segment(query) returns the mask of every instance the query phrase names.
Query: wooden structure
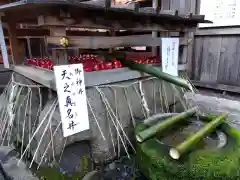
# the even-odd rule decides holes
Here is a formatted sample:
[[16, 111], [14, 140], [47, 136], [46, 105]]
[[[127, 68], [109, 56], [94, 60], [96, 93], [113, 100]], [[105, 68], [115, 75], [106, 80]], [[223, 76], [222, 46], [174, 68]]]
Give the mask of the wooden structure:
[[[109, 0], [100, 1], [46, 0], [26, 0], [0, 6], [1, 18], [1, 25], [8, 28], [8, 37], [11, 47], [12, 57], [5, 55], [4, 64], [16, 72], [13, 76], [19, 85], [28, 84], [23, 87], [29, 89], [23, 92], [30, 93], [34, 91], [33, 96], [35, 105], [31, 102], [31, 108], [27, 108], [29, 103], [23, 103], [31, 115], [30, 122], [34, 123], [36, 118], [35, 115], [39, 113], [37, 125], [40, 129], [41, 124], [45, 122], [46, 117], [53, 104], [53, 99], [57, 100], [57, 92], [47, 91], [50, 89], [56, 90], [54, 71], [24, 65], [23, 49], [19, 51], [18, 33], [25, 30], [18, 30], [19, 24], [26, 24], [32, 28], [37, 27], [37, 29], [47, 29], [44, 39], [46, 52], [50, 54], [55, 64], [64, 64], [68, 63], [67, 58], [70, 52], [81, 49], [94, 51], [102, 53], [104, 47], [104, 53], [111, 51], [115, 51], [114, 47], [124, 47], [143, 46], [152, 47], [150, 53], [156, 54], [160, 54], [161, 37], [180, 37], [180, 48], [179, 69], [191, 73], [191, 64], [194, 33], [198, 23], [205, 22], [204, 17], [193, 13], [184, 14], [182, 10], [176, 11], [165, 10], [166, 1], [159, 2], [153, 1], [152, 7], [142, 7], [138, 4], [134, 4], [112, 5]], [[69, 138], [64, 138], [61, 127], [57, 132], [57, 136], [53, 142], [55, 148], [54, 153], [48, 153], [49, 157], [60, 155], [65, 146], [84, 140], [89, 140], [91, 144], [92, 154], [94, 154], [94, 162], [100, 162], [105, 161], [113, 158], [117, 155], [114, 151], [116, 145], [120, 151], [120, 143], [118, 147], [118, 127], [113, 122], [119, 118], [119, 123], [127, 134], [131, 132], [135, 123], [135, 119], [140, 119], [148, 114], [155, 114], [159, 112], [165, 112], [164, 109], [169, 109], [177, 100], [172, 85], [158, 79], [148, 78], [144, 78], [148, 75], [125, 68], [118, 68], [116, 69], [88, 72], [84, 73], [84, 78], [87, 96], [89, 100], [89, 109], [90, 113], [89, 118], [90, 130], [75, 134]], [[40, 163], [42, 155], [47, 147], [45, 146], [51, 136], [51, 131], [43, 131], [37, 128], [34, 134], [33, 142], [26, 140], [26, 142], [31, 148], [31, 155], [35, 154], [38, 157], [32, 159], [37, 163]], [[51, 128], [55, 128], [61, 126], [61, 117], [58, 107], [51, 111], [55, 114], [49, 119], [50, 125], [46, 125], [44, 129]], [[102, 91], [109, 104], [113, 104], [115, 109], [113, 113], [116, 118], [109, 118], [107, 111], [108, 107], [103, 105], [103, 100], [100, 92]], [[73, 34], [72, 28], [80, 28], [103, 29], [107, 30], [106, 32], [85, 34], [90, 32], [76, 32]], [[2, 53], [6, 52], [6, 48], [3, 33], [3, 28], [0, 28], [1, 45]], [[64, 37], [68, 39], [68, 46], [63, 48], [60, 44], [60, 39]], [[19, 121], [16, 127], [21, 126], [19, 129], [25, 129], [26, 124]], [[19, 116], [14, 119], [28, 119], [20, 115], [25, 113], [19, 113]], [[162, 103], [162, 96], [166, 96], [164, 106]], [[99, 135], [99, 131], [105, 135], [106, 139]], [[43, 136], [44, 135], [44, 143], [40, 143]], [[113, 134], [112, 138], [108, 135], [112, 132]], [[22, 34], [23, 38], [29, 34]], [[51, 94], [51, 99], [46, 96]], [[122, 87], [123, 81], [126, 86]], [[33, 84], [36, 88], [31, 88]], [[23, 112], [23, 107], [19, 110]], [[41, 87], [35, 84], [41, 84]], [[14, 90], [9, 88], [10, 92]], [[98, 122], [95, 117], [99, 118]]]
[[213, 89], [223, 91], [227, 91], [231, 92], [240, 93], [240, 89], [239, 68], [240, 67], [239, 60], [239, 37], [240, 31], [239, 27], [223, 27], [219, 28], [204, 28], [200, 29], [196, 32], [194, 49], [193, 66], [193, 71], [192, 78], [195, 84], [200, 87]]
[[[196, 86], [216, 90], [225, 91], [229, 92], [240, 93], [240, 80], [239, 75], [240, 71], [239, 54], [239, 40], [240, 31], [238, 19], [239, 5], [237, 5], [234, 9], [236, 16], [229, 17], [228, 16], [229, 20], [224, 19], [218, 19], [214, 24], [213, 22], [214, 27], [209, 27], [199, 28], [196, 32], [195, 36], [193, 62], [193, 71], [191, 78]], [[210, 5], [206, 3], [202, 5], [203, 10], [205, 5], [207, 6]], [[214, 8], [209, 14], [209, 17], [214, 12]], [[220, 7], [229, 8], [223, 5], [222, 4]], [[200, 3], [197, 8], [200, 9]], [[238, 4], [237, 0], [234, 5]], [[225, 11], [220, 11], [221, 14]], [[229, 3], [227, 0], [225, 3]], [[220, 20], [223, 23], [219, 23]]]
[[[24, 0], [0, 6], [1, 18], [1, 31], [5, 23], [8, 28], [9, 41], [11, 45], [12, 57], [5, 57], [4, 65], [15, 71], [49, 88], [55, 89], [55, 85], [54, 76], [52, 71], [25, 66], [23, 65], [24, 57], [22, 51], [18, 51], [19, 47], [16, 28], [18, 24], [33, 24], [46, 30], [42, 31], [47, 34], [46, 39], [47, 43], [53, 47], [53, 54], [59, 53], [63, 55], [68, 51], [64, 48], [60, 47], [59, 42], [60, 38], [67, 36], [69, 43], [68, 49], [80, 48], [87, 49], [110, 48], [122, 46], [146, 46], [159, 47], [161, 43], [161, 38], [157, 37], [157, 32], [164, 32], [164, 36], [171, 36], [171, 34], [166, 32], [174, 32], [174, 36], [182, 36], [180, 43], [183, 47], [180, 63], [180, 69], [183, 70], [187, 69], [191, 74], [191, 62], [194, 31], [198, 23], [204, 22], [204, 16], [191, 14], [183, 15], [177, 11], [165, 11], [155, 4], [153, 8], [145, 7], [141, 8], [138, 4], [122, 5], [113, 6], [109, 0], [103, 1], [86, 1], [82, 2], [78, 1], [46, 0]], [[86, 73], [86, 87], [90, 86], [120, 81], [137, 78], [141, 76], [139, 73], [130, 71], [124, 68], [114, 70]], [[69, 36], [66, 27], [99, 28], [107, 29], [112, 32], [116, 32], [115, 34], [121, 30], [134, 31], [154, 31], [152, 35], [122, 36], [117, 37], [75, 36]], [[2, 52], [6, 52], [6, 47], [2, 35], [1, 42]], [[96, 77], [93, 73], [101, 73], [97, 80], [91, 77]], [[66, 63], [62, 61], [61, 63]]]

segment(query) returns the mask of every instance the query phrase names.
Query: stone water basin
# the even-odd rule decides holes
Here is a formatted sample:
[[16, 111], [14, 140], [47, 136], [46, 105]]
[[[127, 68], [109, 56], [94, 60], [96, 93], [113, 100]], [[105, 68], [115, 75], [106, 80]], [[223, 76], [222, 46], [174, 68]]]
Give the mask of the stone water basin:
[[[159, 141], [165, 145], [168, 146], [173, 146], [173, 147], [178, 145], [184, 141], [190, 136], [194, 134], [201, 129], [204, 125], [204, 124], [199, 116], [193, 116], [186, 121], [179, 124], [182, 124], [178, 126], [168, 130], [160, 137], [159, 136]], [[221, 148], [227, 143], [227, 139], [226, 135], [222, 132], [218, 131], [216, 131], [205, 137], [201, 143], [200, 141], [198, 148], [208, 149]], [[166, 113], [168, 114], [163, 114], [160, 119], [156, 120], [145, 120], [143, 124], [152, 125], [160, 121], [164, 121], [165, 119], [175, 115], [177, 115], [177, 113]]]

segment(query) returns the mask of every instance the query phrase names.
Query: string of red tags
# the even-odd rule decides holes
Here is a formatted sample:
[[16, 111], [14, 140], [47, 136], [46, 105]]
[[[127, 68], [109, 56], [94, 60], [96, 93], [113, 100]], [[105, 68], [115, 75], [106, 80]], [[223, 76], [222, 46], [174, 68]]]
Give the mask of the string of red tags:
[[[108, 61], [104, 61], [103, 58], [93, 54], [81, 54], [83, 55], [69, 57], [68, 62], [69, 60], [69, 64], [76, 64], [81, 63], [83, 64], [83, 68], [85, 72], [99, 71], [104, 70], [121, 68], [123, 67], [120, 61], [117, 60], [113, 58], [112, 60]], [[127, 57], [127, 59], [139, 64], [161, 64], [160, 57], [152, 56], [146, 56], [132, 55]], [[26, 60], [26, 64], [33, 66], [40, 67], [46, 69], [53, 70], [53, 63], [52, 59], [48, 58], [33, 58], [31, 59]]]

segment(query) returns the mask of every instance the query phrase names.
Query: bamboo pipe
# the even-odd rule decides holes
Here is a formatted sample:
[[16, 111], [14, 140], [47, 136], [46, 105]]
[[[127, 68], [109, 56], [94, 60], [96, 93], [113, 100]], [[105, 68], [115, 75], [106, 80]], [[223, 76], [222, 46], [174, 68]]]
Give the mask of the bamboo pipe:
[[221, 124], [222, 124], [226, 117], [226, 114], [221, 114], [223, 115], [219, 116], [215, 119], [207, 124], [201, 129], [198, 132], [191, 136], [186, 140], [177, 146], [178, 147], [172, 148], [170, 149], [169, 154], [172, 158], [177, 160], [178, 158], [179, 160], [180, 156], [186, 152], [196, 144], [204, 137], [212, 132]]
[[162, 121], [154, 125], [143, 131], [138, 133], [136, 136], [137, 141], [141, 143], [154, 136], [158, 133], [160, 133], [167, 129], [168, 128], [176, 123], [186, 119], [186, 118], [190, 117], [196, 113], [197, 109], [197, 107], [195, 107], [191, 109], [177, 115], [169, 118], [166, 120], [162, 122]]

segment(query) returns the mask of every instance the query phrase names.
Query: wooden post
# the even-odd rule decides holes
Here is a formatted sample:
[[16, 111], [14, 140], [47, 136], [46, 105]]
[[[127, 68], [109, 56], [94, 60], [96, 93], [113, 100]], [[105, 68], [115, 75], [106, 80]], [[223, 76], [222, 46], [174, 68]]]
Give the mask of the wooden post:
[[[187, 46], [184, 46], [184, 51], [183, 51], [185, 60], [187, 65], [186, 69], [188, 77], [191, 79], [194, 78], [193, 65], [193, 60], [194, 56], [193, 52], [194, 44], [194, 38], [197, 27], [195, 28], [191, 28], [186, 30], [188, 31], [185, 33], [185, 37], [187, 38], [188, 44]], [[190, 12], [194, 14], [199, 14], [200, 12], [200, 0], [195, 0], [195, 1], [191, 3], [191, 7]]]
[[195, 30], [196, 29], [192, 30], [189, 32], [187, 32], [188, 42], [187, 49], [186, 47], [187, 51], [187, 57], [186, 61], [187, 65], [187, 74], [190, 79], [192, 79], [194, 74], [193, 73], [193, 54], [194, 42], [194, 38]]
[[26, 37], [27, 42], [27, 46], [28, 50], [29, 58], [33, 58], [32, 57], [31, 45], [30, 38], [28, 37]]
[[79, 56], [80, 55], [80, 51], [78, 47], [77, 49], [74, 49], [74, 56]]
[[48, 52], [47, 38], [45, 35], [43, 39], [44, 45], [44, 51], [45, 53], [44, 54], [48, 57], [50, 57], [49, 50]]
[[[110, 35], [113, 36], [115, 36], [115, 32], [114, 29], [111, 29], [110, 31]], [[109, 51], [109, 53], [113, 53], [114, 49], [115, 48], [110, 48]]]
[[10, 68], [10, 64], [8, 55], [6, 45], [4, 36], [3, 31], [3, 25], [1, 19], [0, 20], [0, 38], [1, 52], [4, 64], [5, 69], [6, 68]]
[[[67, 52], [65, 49], [60, 49], [62, 50], [53, 50], [52, 53], [52, 58], [55, 66], [56, 65], [61, 65], [66, 64], [68, 63], [68, 59]], [[65, 37], [66, 35], [66, 28], [64, 27], [51, 27], [50, 30], [50, 36], [54, 36], [59, 38], [59, 45], [60, 43], [60, 39], [61, 37]]]
[[194, 5], [196, 5], [195, 10], [195, 14], [198, 14], [196, 15], [200, 14], [200, 12], [201, 0], [196, 0], [196, 4]]
[[61, 50], [59, 53], [59, 64], [64, 64], [64, 65], [68, 64], [68, 55], [66, 50]]
[[[152, 0], [152, 6], [156, 11], [159, 6], [159, 4], [158, 0]], [[157, 54], [157, 47], [152, 47], [152, 56], [156, 56]], [[157, 31], [153, 31], [152, 33], [152, 37], [155, 38], [158, 36], [158, 32]]]
[[52, 57], [53, 65], [57, 65], [58, 63], [57, 51], [54, 49], [52, 51]]
[[13, 21], [11, 21], [6, 24], [8, 24], [9, 40], [11, 48], [13, 63], [16, 65], [18, 65], [22, 63], [24, 59], [24, 48], [19, 47], [19, 43], [17, 39], [16, 32], [16, 23]]
[[54, 65], [64, 65], [68, 64], [68, 58], [67, 51], [64, 49], [58, 50], [54, 49], [53, 51], [52, 49], [52, 57]]
[[194, 40], [194, 36], [195, 28], [193, 29], [186, 29], [184, 33], [184, 39], [188, 40], [187, 41], [187, 45], [185, 45], [183, 46], [183, 50], [182, 55], [180, 61], [181, 64], [187, 64], [186, 71], [187, 74], [190, 79], [191, 79], [193, 75], [192, 68], [193, 68], [192, 66], [193, 50]]
[[[183, 46], [182, 54], [179, 60], [180, 63], [182, 64], [186, 64], [187, 62], [187, 56], [188, 48], [188, 44]], [[181, 32], [179, 35], [181, 36], [182, 34], [184, 39], [188, 40], [189, 35], [186, 31], [184, 34]]]

